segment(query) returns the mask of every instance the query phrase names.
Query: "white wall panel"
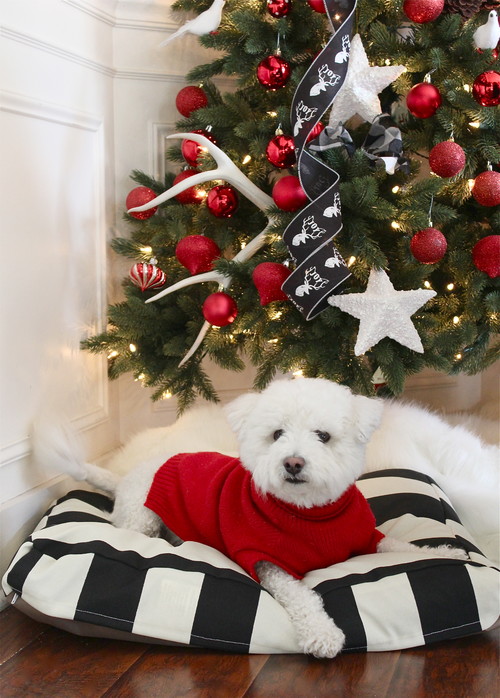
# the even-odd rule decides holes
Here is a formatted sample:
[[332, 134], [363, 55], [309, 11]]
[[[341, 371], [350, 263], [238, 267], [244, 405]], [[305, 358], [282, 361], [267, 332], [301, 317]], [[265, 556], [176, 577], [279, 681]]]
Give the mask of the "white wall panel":
[[56, 491], [60, 491], [63, 479], [50, 469], [50, 464], [36, 464], [31, 457], [29, 437], [33, 418], [50, 404], [71, 419], [84, 440], [90, 458], [97, 459], [118, 444], [117, 391], [108, 384], [105, 359], [80, 351], [80, 341], [105, 327], [108, 243], [114, 222], [113, 100], [112, 24], [61, 0], [4, 0], [2, 5], [0, 110], [2, 141], [0, 184], [1, 247], [4, 268], [0, 278], [0, 508], [2, 567]]

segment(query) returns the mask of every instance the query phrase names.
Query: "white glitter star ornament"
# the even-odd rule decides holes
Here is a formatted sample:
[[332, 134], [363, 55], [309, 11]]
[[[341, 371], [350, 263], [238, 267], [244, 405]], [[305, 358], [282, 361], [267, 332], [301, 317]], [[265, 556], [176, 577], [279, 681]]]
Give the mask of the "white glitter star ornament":
[[378, 95], [382, 90], [390, 84], [406, 70], [405, 66], [400, 65], [379, 67], [369, 65], [368, 59], [359, 34], [355, 34], [350, 45], [349, 65], [344, 84], [339, 91], [333, 103], [329, 121], [329, 125], [335, 127], [339, 122], [343, 123], [356, 114], [360, 116], [367, 122], [373, 121], [382, 111]]
[[414, 325], [410, 318], [415, 312], [429, 300], [436, 295], [436, 291], [421, 289], [397, 291], [394, 287], [385, 271], [378, 269], [371, 269], [366, 292], [331, 296], [328, 300], [331, 305], [339, 308], [360, 320], [359, 330], [354, 352], [356, 356], [363, 354], [385, 337], [389, 337], [412, 350], [420, 353], [424, 351], [420, 338]]

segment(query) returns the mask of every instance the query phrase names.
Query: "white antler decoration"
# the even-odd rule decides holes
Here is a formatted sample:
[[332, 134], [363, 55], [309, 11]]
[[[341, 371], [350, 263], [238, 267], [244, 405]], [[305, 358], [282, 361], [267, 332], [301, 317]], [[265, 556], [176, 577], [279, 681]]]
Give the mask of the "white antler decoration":
[[[216, 169], [198, 173], [183, 180], [143, 206], [132, 208], [128, 212], [139, 212], [148, 210], [172, 198], [189, 188], [208, 181], [220, 179], [228, 182], [241, 192], [262, 211], [266, 211], [273, 203], [273, 199], [260, 189], [247, 177], [239, 169], [227, 155], [217, 146], [201, 134], [189, 133], [181, 133], [166, 137], [170, 139], [177, 138], [190, 139], [205, 147], [217, 164]], [[146, 303], [153, 302], [169, 294], [193, 284], [212, 281], [218, 283], [220, 289], [229, 287], [232, 278], [215, 271], [210, 271], [184, 279], [161, 291], [146, 301]], [[268, 217], [268, 224], [260, 233], [235, 255], [232, 261], [243, 262], [249, 259], [265, 244], [267, 232], [274, 221]], [[178, 366], [183, 366], [201, 344], [211, 325], [207, 320], [203, 325], [193, 345]]]

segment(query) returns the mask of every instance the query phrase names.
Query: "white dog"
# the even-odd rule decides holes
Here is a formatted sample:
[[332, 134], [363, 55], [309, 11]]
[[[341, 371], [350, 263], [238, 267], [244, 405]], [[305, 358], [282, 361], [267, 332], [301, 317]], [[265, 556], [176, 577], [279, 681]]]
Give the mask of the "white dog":
[[[73, 457], [72, 475], [113, 493], [115, 497], [113, 520], [117, 526], [129, 528], [154, 536], [158, 535], [163, 522], [182, 538], [209, 544], [232, 557], [260, 582], [286, 610], [294, 627], [301, 651], [319, 657], [334, 657], [344, 646], [344, 634], [324, 610], [320, 596], [299, 580], [307, 571], [339, 562], [352, 555], [382, 551], [405, 551], [418, 552], [421, 548], [385, 537], [375, 529], [375, 521], [366, 501], [354, 484], [364, 470], [366, 446], [382, 419], [384, 405], [381, 401], [353, 395], [349, 389], [322, 379], [278, 380], [262, 392], [243, 395], [226, 408], [227, 419], [237, 437], [240, 459], [205, 453], [172, 457], [171, 444], [163, 443], [157, 454], [122, 478], [112, 473]], [[467, 559], [463, 551], [442, 546], [433, 549], [434, 555]], [[68, 471], [70, 458], [65, 458], [64, 470]], [[212, 499], [215, 490], [219, 499]]]

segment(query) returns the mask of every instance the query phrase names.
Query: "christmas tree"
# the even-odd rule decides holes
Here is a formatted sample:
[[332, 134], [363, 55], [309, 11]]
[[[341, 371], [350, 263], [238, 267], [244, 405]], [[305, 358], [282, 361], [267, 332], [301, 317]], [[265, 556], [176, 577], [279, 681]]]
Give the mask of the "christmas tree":
[[[500, 144], [500, 74], [496, 71], [498, 24], [494, 3], [460, 0], [226, 0], [178, 0], [173, 8], [190, 12], [199, 24], [184, 23], [179, 31], [199, 34], [202, 46], [218, 50], [218, 58], [189, 72], [175, 103], [181, 115], [176, 132], [189, 135], [171, 141], [167, 157], [178, 169], [160, 182], [137, 170], [131, 174], [136, 184], [127, 198], [129, 234], [113, 241], [114, 251], [131, 259], [131, 271], [123, 286], [125, 299], [109, 308], [109, 330], [84, 342], [85, 349], [108, 353], [111, 378], [130, 371], [147, 386], [154, 387], [153, 399], [175, 393], [183, 410], [198, 395], [210, 400], [218, 398], [201, 360], [207, 356], [224, 368], [239, 372], [249, 361], [257, 367], [256, 388], [263, 388], [279, 371], [326, 377], [373, 396], [373, 376], [378, 369], [391, 395], [401, 393], [406, 377], [428, 367], [449, 373], [477, 373], [498, 359], [499, 347], [491, 340], [500, 320]], [[235, 78], [235, 91], [222, 95], [215, 85], [220, 74]]]

